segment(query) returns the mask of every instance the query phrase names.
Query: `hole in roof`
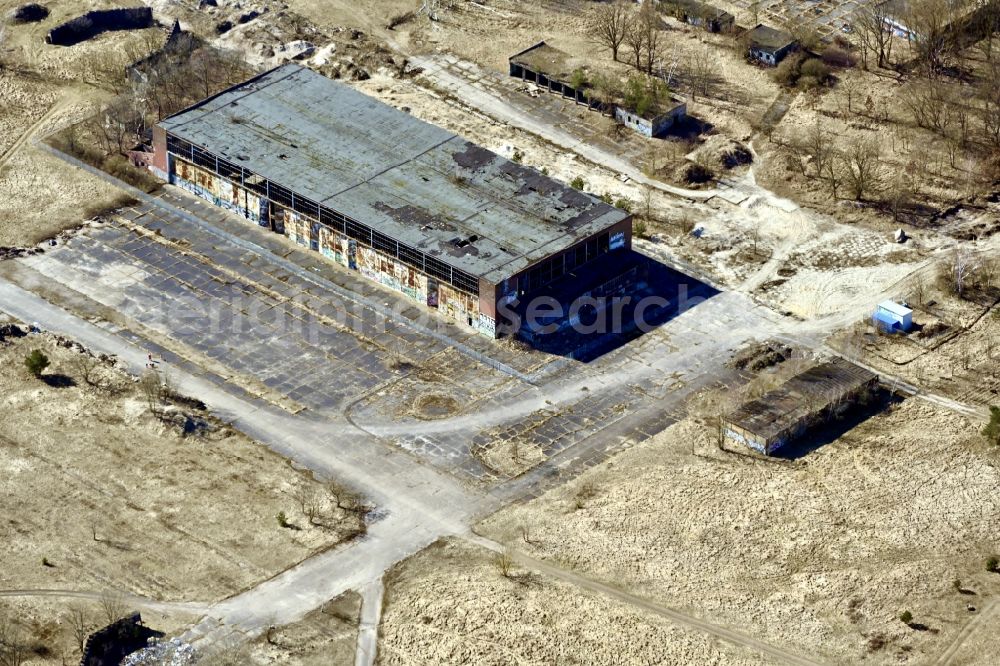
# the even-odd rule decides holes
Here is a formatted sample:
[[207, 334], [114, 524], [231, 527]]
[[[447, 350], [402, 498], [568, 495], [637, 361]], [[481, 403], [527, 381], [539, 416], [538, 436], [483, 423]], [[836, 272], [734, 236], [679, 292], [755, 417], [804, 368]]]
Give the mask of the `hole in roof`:
[[279, 159], [286, 160], [288, 159], [288, 155], [284, 154], [279, 154]]

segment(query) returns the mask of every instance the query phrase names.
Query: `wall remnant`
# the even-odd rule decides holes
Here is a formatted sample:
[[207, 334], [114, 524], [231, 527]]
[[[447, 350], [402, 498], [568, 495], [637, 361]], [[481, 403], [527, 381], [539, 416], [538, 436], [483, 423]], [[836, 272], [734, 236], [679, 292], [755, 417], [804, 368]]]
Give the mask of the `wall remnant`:
[[104, 666], [108, 664], [119, 664], [124, 657], [145, 647], [150, 638], [161, 638], [164, 634], [149, 628], [143, 624], [140, 614], [137, 612], [112, 623], [90, 635], [86, 641], [79, 666]]

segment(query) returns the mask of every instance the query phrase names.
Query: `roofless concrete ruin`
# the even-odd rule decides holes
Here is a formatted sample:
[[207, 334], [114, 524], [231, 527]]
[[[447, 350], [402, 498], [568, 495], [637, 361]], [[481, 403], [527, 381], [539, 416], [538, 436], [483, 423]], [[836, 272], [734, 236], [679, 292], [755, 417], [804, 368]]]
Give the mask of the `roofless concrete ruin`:
[[487, 336], [498, 337], [498, 312], [557, 284], [589, 282], [596, 266], [614, 262], [609, 256], [631, 248], [632, 218], [628, 213], [509, 160], [301, 66], [288, 63], [227, 90], [162, 121], [154, 130], [154, 171], [174, 184], [316, 251], [345, 266], [440, 311]]
[[840, 358], [835, 358], [796, 375], [779, 387], [754, 400], [745, 403], [722, 420], [722, 435], [728, 439], [745, 445], [761, 453], [770, 455], [809, 429], [841, 414], [854, 405], [866, 401], [877, 390], [879, 378], [876, 374]]

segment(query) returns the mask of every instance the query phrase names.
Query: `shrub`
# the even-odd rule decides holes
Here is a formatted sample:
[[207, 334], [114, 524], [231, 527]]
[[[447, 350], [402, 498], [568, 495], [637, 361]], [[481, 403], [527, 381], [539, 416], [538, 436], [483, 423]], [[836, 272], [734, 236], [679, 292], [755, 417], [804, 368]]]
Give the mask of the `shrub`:
[[524, 154], [519, 150], [515, 149], [512, 156], [512, 161], [520, 165], [523, 161]]
[[627, 212], [631, 213], [633, 205], [631, 201], [627, 199], [623, 198], [619, 198], [614, 204], [614, 206]]
[[801, 62], [800, 71], [800, 78], [808, 78], [813, 80], [820, 85], [826, 85], [831, 78], [829, 66], [820, 60], [813, 58]]
[[276, 515], [278, 524], [283, 528], [287, 528], [290, 524], [287, 519], [286, 514], [282, 511]]
[[633, 227], [633, 232], [635, 236], [642, 238], [646, 238], [648, 230], [646, 222], [641, 218], [634, 221]]
[[578, 190], [582, 191], [585, 187], [585, 183], [581, 176], [577, 176], [572, 180], [570, 184], [572, 188]]
[[152, 192], [159, 188], [161, 184], [149, 171], [143, 168], [134, 166], [128, 159], [120, 155], [113, 155], [106, 158], [101, 166], [102, 170], [137, 188], [146, 192]]
[[1000, 559], [994, 556], [992, 556], [987, 559], [986, 564], [986, 571], [993, 573], [997, 573], [1000, 568]]
[[800, 74], [801, 56], [796, 53], [785, 58], [775, 69], [772, 76], [776, 83], [781, 85], [790, 87], [795, 85], [798, 81]]
[[606, 192], [600, 197], [603, 202], [609, 205], [613, 205], [613, 196], [610, 192]]
[[822, 51], [822, 61], [829, 66], [833, 67], [846, 68], [853, 67], [855, 63], [853, 56], [847, 49], [832, 45]]
[[701, 184], [711, 181], [714, 177], [714, 173], [706, 166], [699, 164], [692, 164], [687, 167], [684, 175], [686, 182], [694, 184]]
[[25, 365], [29, 371], [35, 378], [39, 378], [45, 370], [50, 364], [48, 357], [42, 352], [36, 349], [27, 355], [24, 360]]
[[913, 619], [912, 612], [905, 610], [899, 614], [899, 620], [905, 624], [909, 625]]
[[996, 406], [990, 406], [990, 420], [983, 430], [983, 434], [989, 442], [995, 445], [1000, 445], [1000, 407]]

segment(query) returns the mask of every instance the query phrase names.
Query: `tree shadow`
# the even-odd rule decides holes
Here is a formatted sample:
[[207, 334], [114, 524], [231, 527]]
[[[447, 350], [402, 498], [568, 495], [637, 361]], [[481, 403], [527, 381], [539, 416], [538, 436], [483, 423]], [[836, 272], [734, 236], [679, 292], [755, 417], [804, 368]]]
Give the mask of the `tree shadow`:
[[925, 624], [917, 622], [906, 623], [908, 627], [916, 631], [935, 633], [939, 633], [940, 630], [932, 628]]
[[48, 374], [40, 377], [43, 382], [50, 387], [55, 388], [66, 388], [75, 387], [77, 384], [73, 378], [63, 374]]
[[543, 579], [541, 575], [534, 572], [527, 571], [509, 575], [509, 579], [525, 587], [541, 588], [543, 585]]

